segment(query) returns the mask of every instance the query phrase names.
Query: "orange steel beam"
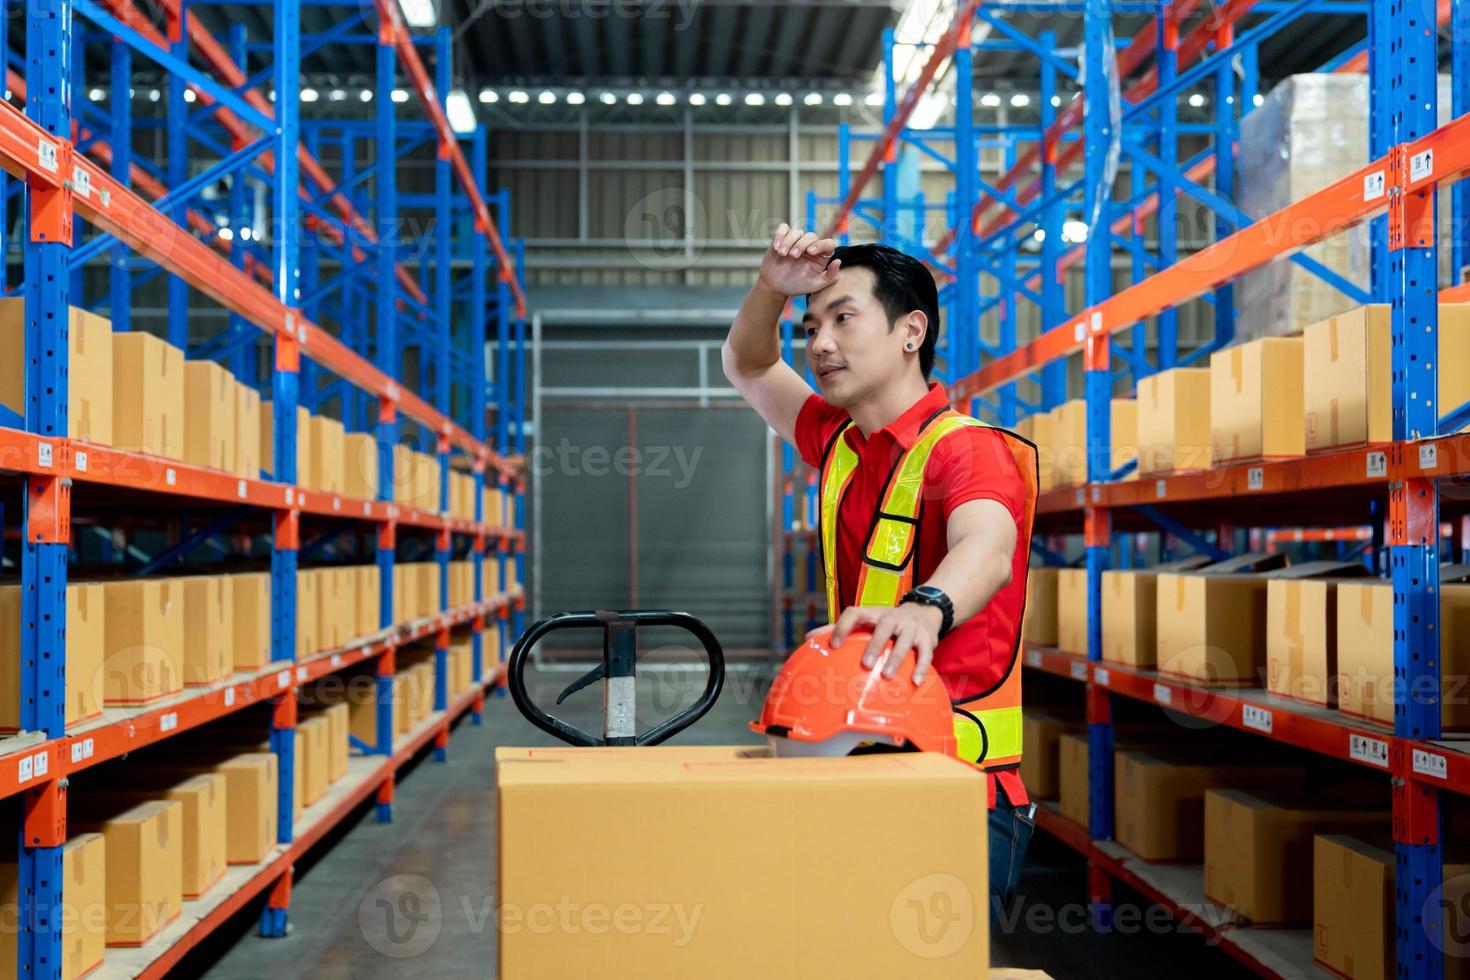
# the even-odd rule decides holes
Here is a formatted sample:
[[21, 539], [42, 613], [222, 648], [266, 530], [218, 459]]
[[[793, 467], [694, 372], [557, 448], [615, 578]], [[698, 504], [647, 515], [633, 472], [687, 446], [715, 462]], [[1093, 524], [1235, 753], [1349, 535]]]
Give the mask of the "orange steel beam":
[[[516, 300], [518, 319], [526, 316], [526, 299], [516, 276], [515, 265], [506, 250], [497, 228], [437, 96], [434, 86], [413, 43], [412, 38], [402, 20], [397, 0], [375, 0], [379, 21], [380, 39], [392, 42], [401, 65], [439, 137], [438, 151], [441, 159], [447, 157], [473, 209], [476, 231], [484, 234], [496, 258], [500, 271], [500, 281], [507, 283]], [[981, 0], [966, 0], [973, 5]]]
[[[209, 241], [215, 247], [228, 255], [233, 245], [219, 236], [217, 226], [192, 208], [186, 212], [190, 226]], [[132, 164], [129, 175], [132, 185], [140, 189], [155, 201], [166, 195], [167, 189], [137, 164]], [[27, 90], [25, 80], [13, 69], [6, 69], [6, 86], [20, 101], [25, 102]], [[98, 139], [88, 148], [87, 153], [105, 165], [110, 166], [112, 161], [111, 145]], [[247, 254], [245, 260], [246, 270], [268, 285], [274, 281], [270, 270]], [[73, 140], [78, 143], [92, 138], [93, 133], [73, 120]]]
[[1390, 154], [1308, 196], [1087, 309], [1023, 347], [998, 359], [950, 386], [951, 401], [981, 395], [1045, 363], [1081, 350], [1089, 341], [1132, 326], [1164, 310], [1194, 298], [1272, 260], [1293, 253], [1354, 226], [1387, 206], [1387, 195], [1368, 202], [1364, 197], [1364, 177], [1407, 172], [1407, 163], [1395, 163], [1431, 149], [1435, 169], [1430, 176], [1402, 184], [1402, 193], [1416, 192], [1432, 184], [1461, 179], [1470, 169], [1470, 120], [1469, 116], [1452, 122], [1414, 142], [1393, 148]]
[[[329, 370], [367, 392], [396, 403], [399, 410], [473, 456], [500, 466], [501, 460], [471, 434], [342, 344], [339, 340], [228, 263], [219, 253], [193, 237], [92, 161], [73, 155], [71, 142], [52, 136], [7, 102], [0, 102], [0, 167], [35, 184], [58, 186], [72, 175], [59, 173], [56, 161], [72, 158], [75, 170], [85, 172], [91, 190], [69, 194], [75, 212], [268, 333], [294, 336], [305, 354]], [[56, 154], [43, 159], [43, 152]]]

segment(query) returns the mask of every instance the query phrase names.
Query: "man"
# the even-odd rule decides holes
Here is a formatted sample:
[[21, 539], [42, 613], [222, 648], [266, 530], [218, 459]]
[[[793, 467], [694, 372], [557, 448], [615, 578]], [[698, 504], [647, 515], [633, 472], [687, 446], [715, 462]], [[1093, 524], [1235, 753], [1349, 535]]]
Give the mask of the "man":
[[[936, 286], [920, 262], [881, 245], [844, 246], [782, 223], [767, 248], [756, 282], [741, 307], [722, 351], [725, 375], [762, 418], [821, 474], [821, 536], [835, 646], [857, 629], [871, 630], [863, 665], [871, 670], [889, 639], [895, 646], [883, 669], [890, 678], [910, 651], [916, 655], [915, 685], [932, 669], [938, 673], [956, 707], [961, 755], [987, 771], [993, 803], [991, 818], [991, 894], [1009, 905], [1031, 830], [1031, 812], [1017, 770], [1020, 758], [1020, 668], [1017, 658], [1036, 484], [1034, 446], [951, 410], [941, 384], [929, 382], [940, 326]], [[809, 296], [803, 321], [808, 365], [822, 392], [818, 394], [780, 357], [779, 318], [790, 296]]]

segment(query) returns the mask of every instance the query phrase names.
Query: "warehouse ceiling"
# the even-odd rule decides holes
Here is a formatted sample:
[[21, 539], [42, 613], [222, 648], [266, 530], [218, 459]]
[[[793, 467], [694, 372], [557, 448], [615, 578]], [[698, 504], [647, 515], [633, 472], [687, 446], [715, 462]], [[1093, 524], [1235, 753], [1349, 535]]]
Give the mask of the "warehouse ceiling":
[[[484, 87], [655, 87], [690, 90], [736, 85], [742, 90], [809, 91], [867, 91], [881, 62], [883, 29], [902, 27], [909, 4], [935, 6], [938, 0], [437, 0], [439, 17], [454, 33], [456, 83], [472, 91]], [[1260, 49], [1264, 88], [1285, 75], [1314, 70], [1365, 35], [1364, 16], [1315, 12], [1273, 35]], [[332, 44], [304, 55], [303, 76], [311, 83], [371, 87], [374, 70], [373, 44]], [[1036, 58], [1027, 52], [988, 50], [975, 58], [977, 91], [1036, 91]], [[240, 25], [251, 42], [271, 37], [271, 4], [231, 6], [200, 5], [191, 9], [225, 42], [231, 23]], [[1034, 13], [1012, 7], [1006, 20], [1031, 37], [1052, 30], [1058, 49], [1074, 49], [1082, 40], [1082, 18], [1074, 13]], [[366, 9], [370, 25], [373, 0], [333, 5], [303, 5], [303, 35], [317, 34]], [[1149, 19], [1138, 14], [1115, 17], [1117, 37], [1125, 39], [1148, 26]], [[1250, 14], [1237, 27], [1237, 36], [1270, 15]], [[1215, 9], [1207, 2], [1180, 33]], [[263, 54], [252, 55], [251, 71], [265, 67]], [[371, 36], [366, 24], [359, 36]]]

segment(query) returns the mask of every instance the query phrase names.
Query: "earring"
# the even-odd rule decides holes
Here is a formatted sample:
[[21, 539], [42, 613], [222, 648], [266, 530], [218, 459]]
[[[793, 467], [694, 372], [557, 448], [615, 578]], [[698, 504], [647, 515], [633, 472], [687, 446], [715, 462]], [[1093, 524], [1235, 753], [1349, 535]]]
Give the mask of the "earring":
[[911, 351], [914, 349], [914, 345], [912, 343], [906, 344], [905, 349]]

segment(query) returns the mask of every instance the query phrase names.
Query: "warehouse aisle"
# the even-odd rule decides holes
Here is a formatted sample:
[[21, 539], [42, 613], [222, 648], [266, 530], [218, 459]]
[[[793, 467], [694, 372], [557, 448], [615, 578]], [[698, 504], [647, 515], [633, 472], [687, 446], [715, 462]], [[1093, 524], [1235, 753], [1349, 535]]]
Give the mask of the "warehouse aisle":
[[[313, 865], [299, 866], [291, 914], [292, 934], [284, 940], [263, 940], [254, 935], [252, 919], [242, 916], [221, 943], [189, 962], [179, 975], [204, 976], [212, 980], [378, 979], [413, 974], [438, 980], [477, 980], [494, 976], [495, 938], [491, 914], [495, 868], [492, 756], [496, 744], [559, 744], [524, 722], [508, 699], [489, 700], [482, 728], [463, 723], [454, 731], [447, 763], [420, 761], [398, 788], [397, 822], [380, 826], [366, 810]], [[1197, 937], [1178, 933], [1176, 923], [1162, 916], [1162, 931], [1101, 936], [1081, 929], [1086, 871], [1077, 855], [1038, 835], [1032, 863], [1022, 883], [1023, 904], [1013, 932], [992, 937], [994, 962], [1041, 969], [1060, 979], [1149, 975], [1162, 962], [1189, 964], [1194, 979], [1248, 977], [1224, 952], [1206, 950]], [[732, 744], [756, 741], [745, 725], [757, 713], [765, 692], [762, 673], [731, 670], [724, 696], [710, 714], [681, 738], [688, 744]], [[703, 675], [643, 673], [663, 683], [642, 684], [644, 718], [688, 701]], [[566, 712], [569, 720], [594, 728], [601, 697], [593, 690], [575, 699], [580, 710]], [[532, 691], [549, 702], [576, 674], [568, 672], [539, 678]]]

